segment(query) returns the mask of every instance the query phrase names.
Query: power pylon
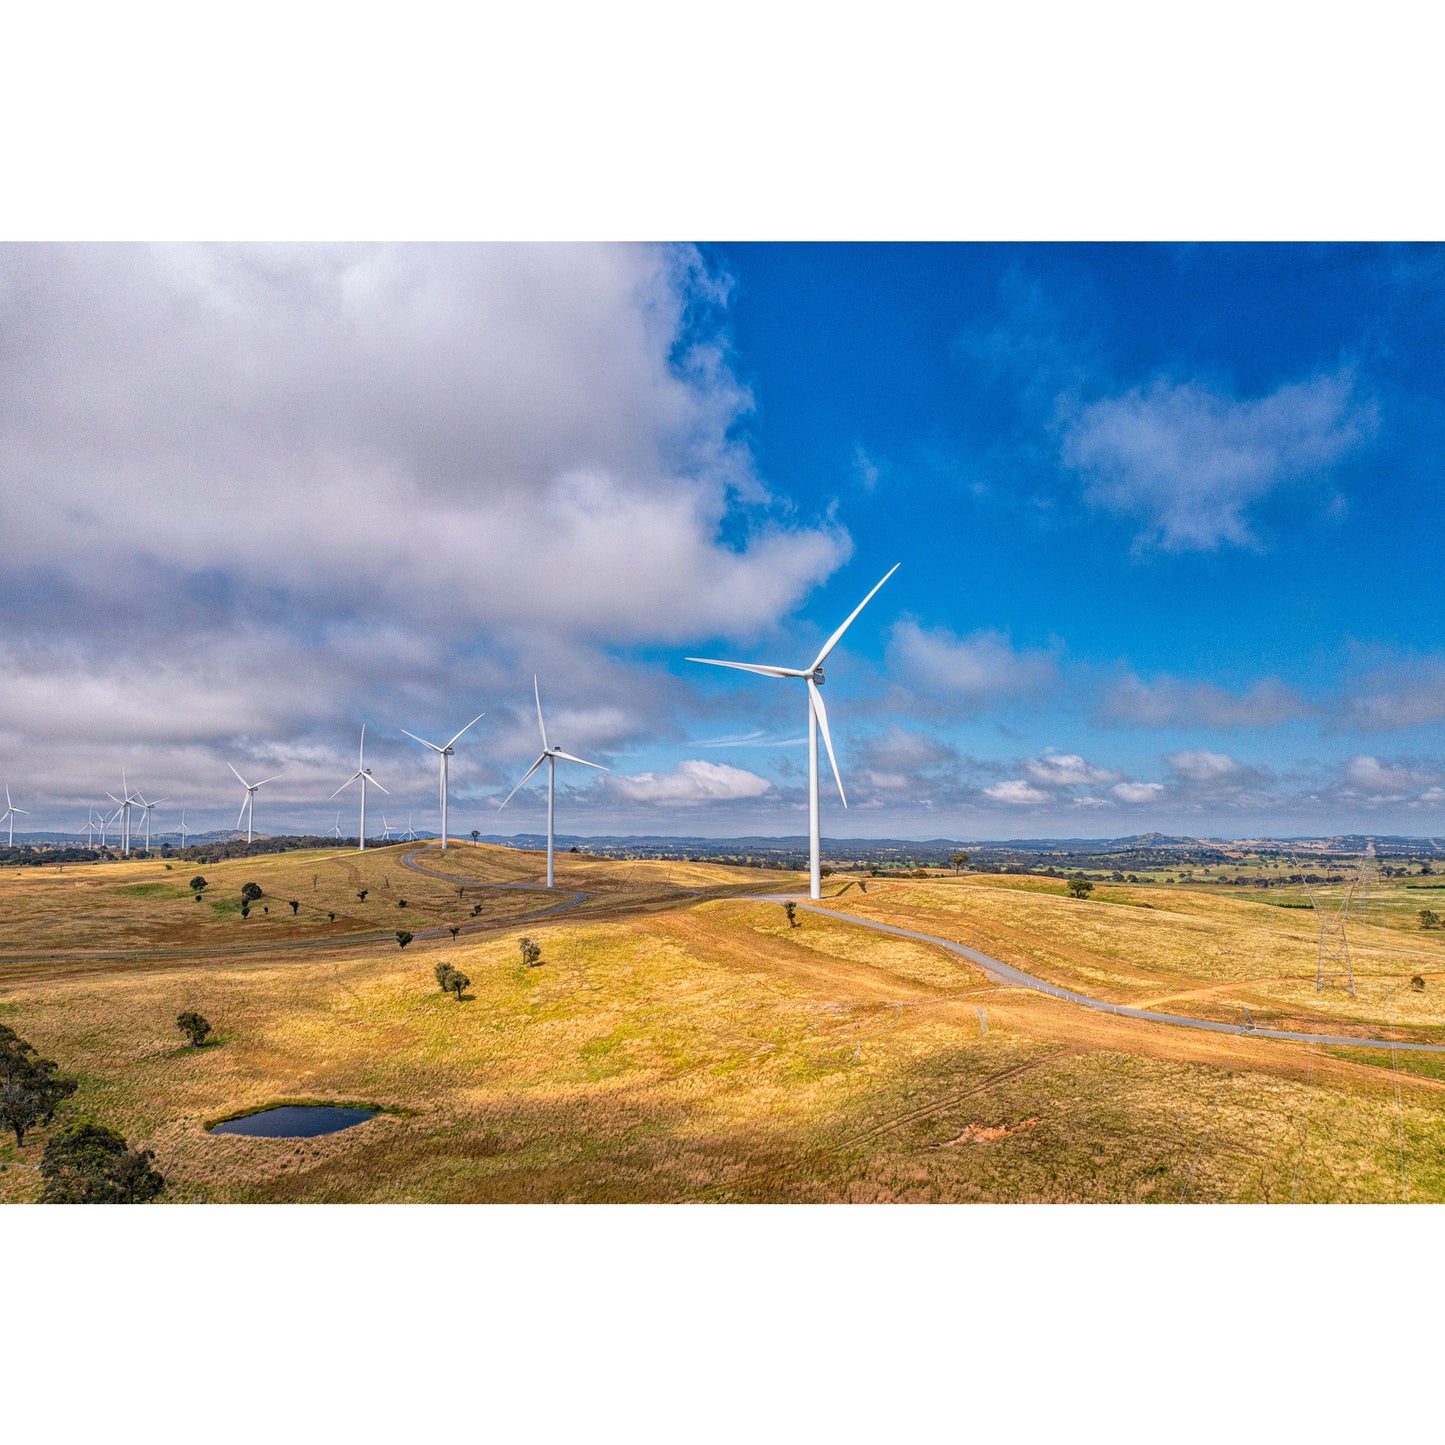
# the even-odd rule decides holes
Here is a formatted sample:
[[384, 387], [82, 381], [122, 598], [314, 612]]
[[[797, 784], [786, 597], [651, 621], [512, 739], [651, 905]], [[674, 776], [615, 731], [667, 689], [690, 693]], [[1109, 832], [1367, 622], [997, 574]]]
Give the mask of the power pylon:
[[1308, 882], [1304, 885], [1310, 897], [1320, 929], [1317, 964], [1316, 991], [1321, 993], [1330, 977], [1341, 976], [1347, 980], [1346, 987], [1352, 997], [1357, 996], [1346, 931], [1352, 900], [1359, 885], [1359, 878], [1346, 886], [1344, 897], [1336, 908], [1330, 900], [1322, 899]]

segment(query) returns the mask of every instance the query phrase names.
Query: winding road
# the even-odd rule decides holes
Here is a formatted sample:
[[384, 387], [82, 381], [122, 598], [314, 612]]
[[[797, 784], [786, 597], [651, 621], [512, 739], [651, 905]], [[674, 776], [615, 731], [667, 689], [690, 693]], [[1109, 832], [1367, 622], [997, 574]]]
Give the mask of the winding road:
[[998, 982], [1029, 989], [1093, 1010], [1135, 1019], [1213, 1032], [1288, 1041], [1351, 1047], [1385, 1048], [1422, 1052], [1445, 1052], [1445, 1044], [1430, 1044], [1290, 1031], [1216, 1021], [1128, 1006], [1094, 998], [1039, 978], [960, 943], [944, 938], [821, 907], [789, 894], [750, 895], [747, 901], [785, 903], [791, 902], [808, 911], [884, 933], [937, 945], [971, 962], [987, 976]]

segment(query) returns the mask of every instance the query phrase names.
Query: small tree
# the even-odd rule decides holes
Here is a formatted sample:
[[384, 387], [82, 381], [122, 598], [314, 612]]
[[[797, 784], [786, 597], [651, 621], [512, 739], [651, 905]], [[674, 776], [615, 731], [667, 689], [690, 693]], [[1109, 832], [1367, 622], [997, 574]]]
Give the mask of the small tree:
[[33, 1047], [5, 1025], [0, 1025], [0, 1127], [10, 1128], [15, 1134], [17, 1148], [23, 1147], [25, 1133], [35, 1126], [50, 1122], [58, 1105], [75, 1092], [78, 1086], [77, 1081], [59, 1077], [56, 1063], [39, 1057]]
[[242, 901], [240, 908], [240, 914], [243, 919], [249, 917], [250, 907], [249, 901]]
[[405, 930], [398, 930], [395, 935], [400, 947], [404, 949], [413, 939], [413, 934]]
[[473, 905], [471, 916], [476, 917], [480, 915], [482, 911], [482, 905], [479, 903]]
[[470, 978], [459, 970], [453, 969], [450, 974], [446, 986], [447, 990], [455, 993], [459, 1004], [466, 988], [470, 986]]
[[335, 911], [328, 911], [328, 921], [334, 923], [336, 916]]
[[1428, 908], [1420, 909], [1418, 913], [1420, 925], [1423, 929], [1430, 929], [1440, 927], [1441, 919], [1438, 912]]
[[109, 1128], [86, 1120], [69, 1125], [52, 1136], [47, 1145], [39, 1171], [46, 1182], [40, 1200], [47, 1203], [143, 1203], [157, 1196], [165, 1186], [164, 1177], [151, 1167], [154, 1152], [130, 1147], [124, 1137]]
[[477, 846], [480, 834], [478, 829], [472, 829], [470, 835], [475, 846]]
[[1424, 991], [1425, 987], [1425, 981], [1423, 977], [1419, 975], [1414, 975], [1410, 981], [1410, 987], [1415, 991]]
[[460, 931], [459, 926], [453, 926], [449, 926], [449, 932], [453, 939], [456, 939]]
[[450, 991], [450, 978], [454, 971], [453, 967], [449, 962], [443, 961], [435, 965], [434, 974], [439, 988], [444, 992]]
[[247, 882], [241, 886], [241, 897], [248, 902], [254, 902], [263, 897], [263, 890], [259, 885], [253, 882]]
[[297, 914], [299, 907], [299, 900], [288, 900], [293, 916]]
[[205, 877], [201, 875], [197, 875], [189, 881], [189, 888], [198, 894], [206, 889], [209, 885]]
[[407, 900], [403, 898], [397, 901], [397, 906], [401, 908], [407, 907]]
[[206, 1019], [197, 1012], [189, 1010], [178, 1014], [174, 1025], [188, 1037], [192, 1046], [198, 1048], [202, 1046], [212, 1027]]
[[966, 852], [955, 852], [950, 854], [950, 861], [954, 869], [956, 875], [960, 872], [961, 868], [968, 863], [970, 855]]
[[1067, 889], [1074, 898], [1081, 900], [1087, 899], [1093, 890], [1093, 884], [1081, 875], [1068, 879]]
[[798, 926], [796, 919], [796, 903], [792, 901], [787, 901], [784, 905], [788, 923], [791, 929]]
[[368, 890], [364, 888], [357, 891], [357, 896], [359, 901], [364, 902], [367, 896]]
[[527, 968], [540, 966], [542, 951], [540, 944], [530, 937], [524, 935], [519, 941], [520, 958], [522, 967]]

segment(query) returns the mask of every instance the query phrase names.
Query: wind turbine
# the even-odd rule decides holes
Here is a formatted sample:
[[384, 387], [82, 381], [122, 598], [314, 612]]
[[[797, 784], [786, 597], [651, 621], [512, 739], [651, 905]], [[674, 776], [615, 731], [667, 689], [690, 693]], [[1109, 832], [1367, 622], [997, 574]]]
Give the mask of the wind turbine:
[[178, 831], [181, 838], [181, 845], [183, 849], [187, 846], [186, 840], [190, 830], [187, 829], [185, 822], [185, 810], [183, 809]]
[[9, 829], [8, 846], [13, 847], [14, 818], [18, 815], [28, 816], [30, 811], [17, 808], [12, 804], [7, 783], [5, 789], [7, 808], [5, 813], [0, 816], [0, 821], [8, 821]]
[[441, 813], [441, 848], [444, 852], [448, 846], [447, 819], [448, 789], [448, 759], [453, 755], [455, 743], [486, 714], [480, 714], [463, 727], [445, 745], [436, 745], [402, 728], [404, 734], [438, 754], [440, 758], [440, 778], [439, 782]]
[[821, 898], [819, 789], [818, 784], [818, 735], [820, 728], [843, 805], [847, 806], [830, 737], [826, 712], [820, 689], [825, 680], [822, 665], [861, 611], [898, 568], [896, 563], [826, 642], [810, 667], [803, 670], [690, 657], [685, 660], [757, 673], [770, 677], [804, 679], [807, 685], [809, 730], [810, 896], [814, 901]]
[[389, 841], [390, 835], [389, 824], [383, 812], [383, 832], [382, 837], [384, 841]]
[[415, 841], [417, 837], [412, 824], [412, 815], [409, 811], [408, 820], [408, 827], [405, 833], [400, 836], [406, 840]]
[[130, 833], [131, 809], [142, 801], [139, 795], [131, 795], [123, 768], [123, 797], [119, 798], [107, 792], [107, 796], [119, 805], [115, 813], [111, 814], [110, 821], [120, 819], [122, 836], [121, 847], [123, 855], [128, 857], [130, 853]]
[[228, 761], [228, 767], [246, 789], [246, 796], [238, 814], [237, 829], [243, 816], [247, 819], [247, 843], [252, 843], [252, 825], [255, 793], [266, 783], [277, 779], [282, 775], [274, 775], [255, 784], [249, 784]]
[[543, 720], [537, 678], [534, 674], [534, 692], [543, 751], [498, 809], [499, 814], [519, 789], [545, 761], [548, 765], [547, 887], [554, 888], [554, 821], [555, 761], [559, 759], [576, 762], [603, 771], [610, 771], [605, 767], [574, 756], [548, 744]]
[[364, 763], [364, 745], [365, 723], [361, 730], [358, 770], [330, 796], [333, 798], [355, 781], [361, 780], [361, 793], [359, 847], [358, 851], [364, 850], [366, 837], [365, 828], [365, 818], [366, 788], [368, 784], [378, 787], [384, 793], [389, 793], [372, 775]]
[[339, 824], [340, 812], [338, 811], [335, 822], [328, 836], [333, 836], [339, 840], [342, 836]]
[[163, 798], [152, 802], [146, 802], [138, 792], [137, 801], [144, 811], [145, 831], [145, 849], [148, 854], [150, 850], [150, 831], [151, 815], [154, 808], [168, 800]]
[[80, 831], [86, 832], [87, 840], [87, 845], [93, 847], [95, 834], [99, 829], [95, 821], [93, 807], [88, 809], [87, 822]]

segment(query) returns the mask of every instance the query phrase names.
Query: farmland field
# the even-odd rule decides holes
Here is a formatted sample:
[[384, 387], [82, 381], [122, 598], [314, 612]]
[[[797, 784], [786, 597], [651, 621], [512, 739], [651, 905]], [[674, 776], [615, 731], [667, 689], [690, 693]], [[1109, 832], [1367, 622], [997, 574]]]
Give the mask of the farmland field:
[[[81, 1082], [62, 1117], [89, 1115], [153, 1149], [173, 1201], [1389, 1201], [1445, 1199], [1445, 1055], [1292, 1043], [1125, 1019], [996, 982], [948, 951], [801, 908], [792, 927], [782, 907], [748, 895], [801, 889], [797, 875], [713, 865], [558, 857], [558, 897], [539, 891], [541, 855], [500, 848], [402, 846], [273, 855], [202, 866], [154, 861], [0, 870], [0, 1018]], [[1314, 916], [1228, 889], [1103, 884], [1087, 902], [1067, 897], [1062, 880], [988, 875], [899, 879], [829, 878], [830, 908], [960, 941], [1042, 978], [1098, 998], [1203, 1018], [1384, 1040], [1445, 1043], [1445, 935], [1408, 926], [1420, 893], [1383, 885], [1375, 918], [1350, 936], [1358, 991], [1316, 990]], [[386, 1112], [354, 1130], [305, 1141], [208, 1135], [207, 1125], [241, 1111], [299, 1101], [376, 1104]], [[172, 1025], [184, 1009], [199, 1009], [216, 1027], [206, 1048], [191, 1049]], [[0, 1200], [25, 1200], [39, 1193], [33, 1168], [0, 1169]], [[0, 1145], [0, 1164], [38, 1163], [43, 1131]], [[432, 972], [445, 959], [471, 978], [463, 1000], [439, 992]], [[525, 932], [543, 947], [540, 966], [523, 969], [516, 940]], [[245, 881], [263, 890], [243, 920], [238, 904]], [[186, 883], [199, 871], [208, 881], [199, 904]]]

